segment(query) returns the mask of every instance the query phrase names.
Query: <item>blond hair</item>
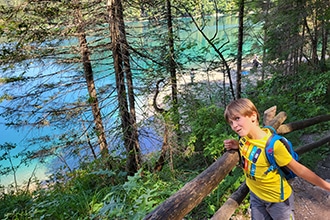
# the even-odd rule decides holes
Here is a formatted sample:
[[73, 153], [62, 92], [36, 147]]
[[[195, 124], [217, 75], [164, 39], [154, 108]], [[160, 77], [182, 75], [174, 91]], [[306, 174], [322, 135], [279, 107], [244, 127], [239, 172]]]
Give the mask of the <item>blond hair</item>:
[[258, 111], [256, 107], [251, 100], [250, 100], [246, 98], [239, 98], [241, 99], [234, 100], [230, 102], [227, 106], [225, 110], [224, 115], [226, 121], [229, 122], [229, 120], [234, 120], [237, 115], [250, 116], [254, 113], [258, 114], [257, 115], [257, 122], [259, 122], [260, 116]]

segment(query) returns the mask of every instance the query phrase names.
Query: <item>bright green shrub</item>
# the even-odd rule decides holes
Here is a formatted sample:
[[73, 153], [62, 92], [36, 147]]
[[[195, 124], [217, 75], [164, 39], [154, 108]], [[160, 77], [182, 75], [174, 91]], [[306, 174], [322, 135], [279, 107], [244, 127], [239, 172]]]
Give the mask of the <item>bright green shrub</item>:
[[129, 176], [127, 180], [124, 184], [115, 186], [112, 187], [104, 198], [102, 202], [93, 205], [94, 212], [91, 216], [91, 218], [104, 219], [141, 219], [154, 208], [163, 201], [180, 188], [181, 184], [178, 184], [175, 180], [171, 182], [165, 182], [158, 178], [156, 174], [140, 171], [133, 176]]

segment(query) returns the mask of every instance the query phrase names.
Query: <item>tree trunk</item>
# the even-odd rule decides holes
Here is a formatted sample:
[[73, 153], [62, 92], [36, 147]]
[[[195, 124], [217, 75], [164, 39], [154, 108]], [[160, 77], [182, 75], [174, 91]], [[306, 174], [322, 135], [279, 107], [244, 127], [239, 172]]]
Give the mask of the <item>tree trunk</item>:
[[169, 48], [169, 52], [168, 67], [170, 74], [172, 96], [172, 102], [173, 116], [171, 120], [174, 125], [176, 137], [176, 141], [179, 145], [180, 139], [181, 134], [180, 127], [180, 116], [178, 106], [178, 89], [176, 71], [175, 53], [174, 44], [173, 24], [172, 23], [171, 1], [170, 0], [166, 0], [166, 5], [167, 11], [166, 15], [167, 19], [168, 41]]
[[171, 79], [172, 95], [173, 106], [176, 106], [178, 101], [177, 96], [177, 85], [176, 70], [175, 65], [176, 67], [175, 58], [174, 44], [173, 31], [172, 18], [171, 9], [171, 5], [170, 0], [168, 0], [166, 1], [167, 7], [167, 22], [168, 34], [169, 54], [169, 67]]
[[321, 59], [320, 61], [321, 65], [321, 69], [322, 71], [326, 71], [326, 58], [327, 48], [329, 32], [329, 28], [326, 27], [326, 22], [323, 20], [321, 21], [322, 25], [321, 24], [322, 31], [321, 29], [322, 35], [322, 42]]
[[[171, 4], [170, 0], [166, 0], [166, 7], [167, 9], [166, 14], [167, 22], [168, 38], [169, 52], [168, 65], [168, 69], [170, 73], [171, 89], [172, 107], [174, 114], [174, 118], [173, 116], [171, 123], [175, 124], [176, 130], [176, 139], [180, 141], [180, 120], [178, 108], [177, 85], [176, 67], [175, 58], [174, 42], [173, 33], [172, 17], [171, 10]], [[166, 156], [169, 150], [169, 126], [166, 121], [166, 117], [162, 117], [165, 119], [164, 128], [163, 142], [160, 155], [158, 160], [155, 165], [154, 169], [155, 173], [161, 171], [164, 165], [166, 160]], [[157, 81], [156, 88], [156, 92], [153, 101], [153, 106], [156, 111], [164, 116], [168, 112], [163, 109], [159, 108], [157, 104], [157, 97], [159, 93], [159, 84], [164, 80], [162, 79]]]
[[[311, 61], [313, 65], [317, 64], [318, 62], [317, 48], [318, 42], [317, 43], [318, 37], [318, 33], [313, 33], [310, 28], [309, 25], [309, 21], [308, 23], [307, 18], [304, 18], [304, 22], [308, 35], [310, 39], [311, 47]], [[318, 21], [313, 20], [314, 28], [314, 32], [317, 31], [317, 26], [316, 28], [317, 22]]]
[[[108, 9], [110, 21], [110, 30], [112, 46], [112, 53], [114, 64], [116, 79], [116, 85], [118, 96], [118, 101], [124, 139], [124, 144], [126, 149], [127, 155], [126, 169], [130, 175], [134, 174], [140, 168], [141, 156], [140, 148], [138, 140], [138, 134], [137, 130], [134, 100], [133, 83], [129, 60], [129, 55], [124, 23], [123, 16], [123, 10], [121, 0], [108, 0]], [[126, 73], [127, 89], [126, 91], [125, 77]]]
[[238, 38], [238, 45], [237, 62], [236, 89], [236, 95], [237, 99], [241, 98], [241, 79], [242, 61], [243, 42], [243, 41], [244, 21], [243, 23], [244, 13], [244, 0], [240, 0], [239, 3], [239, 19]]
[[317, 17], [318, 17], [318, 13], [316, 9], [315, 13], [316, 13], [314, 20], [314, 28], [313, 33], [314, 31], [314, 37], [312, 33], [311, 35], [312, 49], [312, 59], [314, 64], [317, 65], [318, 65], [318, 48], [319, 38], [318, 33], [319, 33], [318, 29], [319, 27]]
[[129, 109], [130, 115], [130, 124], [131, 134], [127, 137], [129, 142], [128, 143], [130, 151], [134, 150], [132, 154], [130, 159], [129, 166], [132, 166], [135, 173], [140, 168], [141, 158], [141, 153], [140, 146], [138, 138], [138, 129], [136, 121], [135, 100], [134, 94], [133, 79], [130, 64], [130, 54], [128, 48], [129, 48], [127, 40], [123, 15], [123, 8], [120, 0], [118, 2], [119, 9], [118, 12], [119, 25], [119, 29], [121, 34], [121, 39], [123, 58], [124, 71], [126, 75], [126, 82], [128, 94]]
[[75, 17], [77, 21], [78, 27], [79, 44], [82, 57], [82, 60], [84, 69], [84, 73], [87, 85], [89, 96], [90, 97], [88, 101], [91, 106], [94, 119], [94, 122], [98, 139], [98, 143], [99, 143], [101, 155], [103, 159], [107, 158], [109, 155], [107, 142], [104, 128], [100, 109], [96, 90], [94, 80], [92, 67], [90, 59], [90, 55], [85, 33], [84, 26], [84, 21], [81, 13], [79, 0], [75, 0], [74, 4], [76, 4], [76, 12]]
[[[157, 172], [161, 171], [165, 163], [167, 153], [169, 148], [168, 139], [169, 134], [168, 130], [168, 126], [165, 121], [164, 125], [163, 144], [162, 143], [161, 153], [158, 160], [155, 165], [154, 167], [154, 171]], [[159, 85], [162, 81], [163, 83], [163, 79], [159, 80], [158, 80], [156, 84], [156, 91], [153, 100], [153, 106], [156, 112], [162, 114], [162, 115], [167, 114], [167, 111], [165, 109], [161, 108], [159, 108], [157, 102], [157, 98], [159, 94]]]
[[158, 160], [155, 165], [154, 170], [156, 172], [160, 172], [165, 164], [166, 159], [166, 155], [168, 151], [169, 147], [168, 142], [168, 128], [167, 130], [168, 124], [167, 126], [165, 122], [164, 129], [163, 142], [161, 150], [161, 153]]
[[[268, 35], [269, 19], [269, 12], [271, 3], [270, 0], [266, 0], [264, 3], [264, 9], [263, 7], [264, 14], [263, 37], [263, 42], [267, 42], [268, 40]], [[262, 47], [262, 68], [262, 75], [261, 77], [263, 82], [265, 78], [265, 72], [266, 72], [264, 67], [269, 65], [267, 59], [265, 59], [267, 56], [267, 51], [265, 47]]]

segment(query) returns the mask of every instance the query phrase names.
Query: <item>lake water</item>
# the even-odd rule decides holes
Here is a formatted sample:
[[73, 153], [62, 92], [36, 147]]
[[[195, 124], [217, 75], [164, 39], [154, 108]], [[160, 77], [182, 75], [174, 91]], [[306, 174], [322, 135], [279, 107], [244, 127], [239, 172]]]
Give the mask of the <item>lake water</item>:
[[[23, 149], [32, 148], [38, 149], [41, 145], [39, 144], [32, 146], [28, 144], [27, 139], [57, 132], [56, 129], [50, 128], [34, 129], [36, 128], [15, 129], [6, 127], [4, 119], [0, 117], [0, 135], [1, 133], [0, 145], [4, 145], [6, 143], [12, 143], [17, 145], [17, 148], [10, 152], [12, 156], [19, 154]], [[185, 24], [188, 31], [179, 31], [178, 34], [181, 40], [197, 42], [197, 46], [186, 51], [184, 51], [179, 59], [181, 63], [185, 64], [186, 68], [195, 67], [195, 64], [186, 59], [188, 54], [200, 54], [202, 47], [205, 54], [203, 54], [204, 59], [210, 62], [218, 59], [212, 48], [205, 48], [207, 42], [203, 36], [199, 33], [194, 25], [188, 22], [189, 18], [184, 18]], [[230, 56], [236, 54], [235, 37], [234, 33], [237, 31], [237, 17], [223, 17], [218, 24], [218, 33], [216, 38], [222, 42], [230, 41], [230, 45], [224, 53], [225, 55]], [[37, 176], [40, 179], [45, 179], [48, 175], [47, 173], [49, 166], [35, 161], [27, 166], [21, 165], [16, 174], [20, 185], [25, 182], [33, 175]], [[146, 153], [160, 148], [161, 144], [161, 139], [152, 140], [145, 137], [144, 139], [139, 141], [144, 142], [142, 151]], [[207, 23], [204, 30], [207, 36], [211, 38], [216, 32], [216, 23], [214, 18]], [[1, 176], [0, 185], [6, 185], [13, 183], [13, 175]], [[141, 22], [133, 22], [128, 25], [137, 26], [134, 30], [136, 33], [145, 31], [140, 27], [144, 24]], [[245, 56], [249, 53], [253, 54], [251, 49], [253, 42], [249, 42], [244, 45]], [[148, 133], [155, 137], [155, 133], [147, 127], [139, 131]], [[37, 68], [35, 69], [31, 69], [29, 74], [34, 75], [35, 72], [39, 72], [41, 70]], [[6, 161], [0, 161], [0, 166], [8, 166], [10, 162]], [[19, 159], [14, 159], [13, 162], [15, 166], [19, 164]], [[66, 96], [69, 99], [76, 95], [71, 94]], [[17, 91], [23, 94], [26, 90], [22, 89]], [[0, 103], [0, 107], [6, 105], [6, 102]], [[51, 73], [52, 69], [42, 70]], [[115, 82], [112, 77], [105, 80], [108, 80]], [[102, 73], [102, 66], [97, 70]], [[56, 164], [52, 164], [53, 169], [56, 169]], [[4, 153], [0, 152], [0, 156]]]

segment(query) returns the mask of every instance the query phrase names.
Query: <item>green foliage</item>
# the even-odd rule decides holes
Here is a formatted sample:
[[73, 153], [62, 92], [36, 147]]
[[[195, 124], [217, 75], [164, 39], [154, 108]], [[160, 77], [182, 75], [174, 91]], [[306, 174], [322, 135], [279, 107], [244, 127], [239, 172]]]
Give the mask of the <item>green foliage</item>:
[[[172, 7], [172, 13], [173, 17], [179, 17], [186, 16], [186, 10], [193, 15], [197, 17], [203, 15], [212, 15], [216, 13], [231, 13], [236, 6], [235, 2], [231, 1], [225, 1], [221, 0], [216, 2], [207, 0], [198, 0], [200, 1], [192, 0], [186, 0], [182, 1], [171, 1]], [[166, 11], [165, 7], [166, 3], [163, 1], [148, 2], [148, 5], [137, 5], [123, 1], [123, 5], [125, 9], [124, 13], [125, 17], [131, 20], [138, 20], [145, 19], [149, 17], [158, 17], [164, 15]]]
[[178, 190], [180, 185], [175, 181], [170, 182], [168, 181], [163, 181], [153, 174], [140, 171], [133, 176], [129, 176], [127, 180], [124, 184], [112, 187], [108, 193], [104, 198], [102, 203], [95, 204], [93, 208], [94, 212], [91, 218], [104, 219], [141, 219], [157, 205], [167, 198], [177, 190]]
[[18, 193], [14, 194], [13, 192], [6, 194], [3, 193], [0, 197], [0, 219], [27, 219], [28, 213], [28, 211], [32, 204], [32, 195], [28, 193], [22, 192], [24, 191], [19, 191]]
[[[263, 82], [258, 84], [257, 88], [249, 88], [254, 91], [247, 90], [247, 92], [252, 100], [257, 100], [259, 110], [264, 110], [276, 104], [278, 111], [284, 111], [288, 114], [288, 118], [290, 121], [294, 121], [312, 116], [329, 113], [328, 109], [329, 105], [327, 101], [328, 92], [327, 89], [330, 82], [330, 72], [317, 72], [307, 69], [306, 70], [294, 75], [284, 75], [276, 74], [271, 78]], [[258, 93], [253, 92], [257, 89]]]
[[[100, 203], [109, 190], [110, 184], [125, 178], [126, 173], [94, 169], [93, 171], [89, 166], [85, 170], [81, 169], [62, 175], [56, 175], [53, 181], [48, 182], [38, 185], [36, 190], [32, 193], [26, 193], [19, 191], [15, 194], [3, 194], [0, 199], [0, 204], [7, 206], [4, 208], [0, 207], [0, 218], [3, 219], [85, 219], [95, 211], [95, 207]], [[116, 181], [112, 180], [116, 178]]]
[[84, 218], [93, 212], [92, 206], [101, 200], [105, 194], [107, 188], [104, 184], [106, 180], [105, 176], [111, 177], [116, 174], [110, 171], [106, 172], [102, 172], [102, 174], [96, 174], [97, 172], [88, 173], [88, 170], [79, 170], [72, 173], [72, 176], [70, 180], [64, 183], [58, 183], [48, 185], [46, 189], [40, 189], [34, 192], [34, 198], [33, 205], [29, 211], [29, 215], [39, 219], [75, 219]]
[[[245, 179], [242, 169], [237, 167], [228, 175], [227, 175], [225, 179], [220, 182], [219, 186], [210, 193], [210, 195], [205, 198], [201, 204], [195, 207], [189, 215], [186, 215], [187, 219], [196, 219], [196, 216], [201, 216], [197, 219], [202, 219], [202, 216], [208, 218], [212, 217], [217, 210], [226, 202], [233, 192], [235, 192], [237, 189]], [[245, 200], [241, 207], [243, 212], [247, 212], [248, 207]]]
[[191, 123], [191, 127], [192, 131], [188, 139], [188, 146], [192, 149], [196, 151], [203, 151], [205, 156], [215, 159], [221, 155], [224, 150], [223, 145], [223, 141], [229, 137], [227, 130], [228, 130], [228, 126], [224, 119], [223, 114], [223, 109], [218, 107], [214, 105], [204, 106], [199, 108], [193, 116], [189, 119]]
[[24, 77], [20, 76], [15, 77], [3, 78], [0, 78], [0, 83], [9, 83], [13, 82], [20, 81], [24, 80]]

